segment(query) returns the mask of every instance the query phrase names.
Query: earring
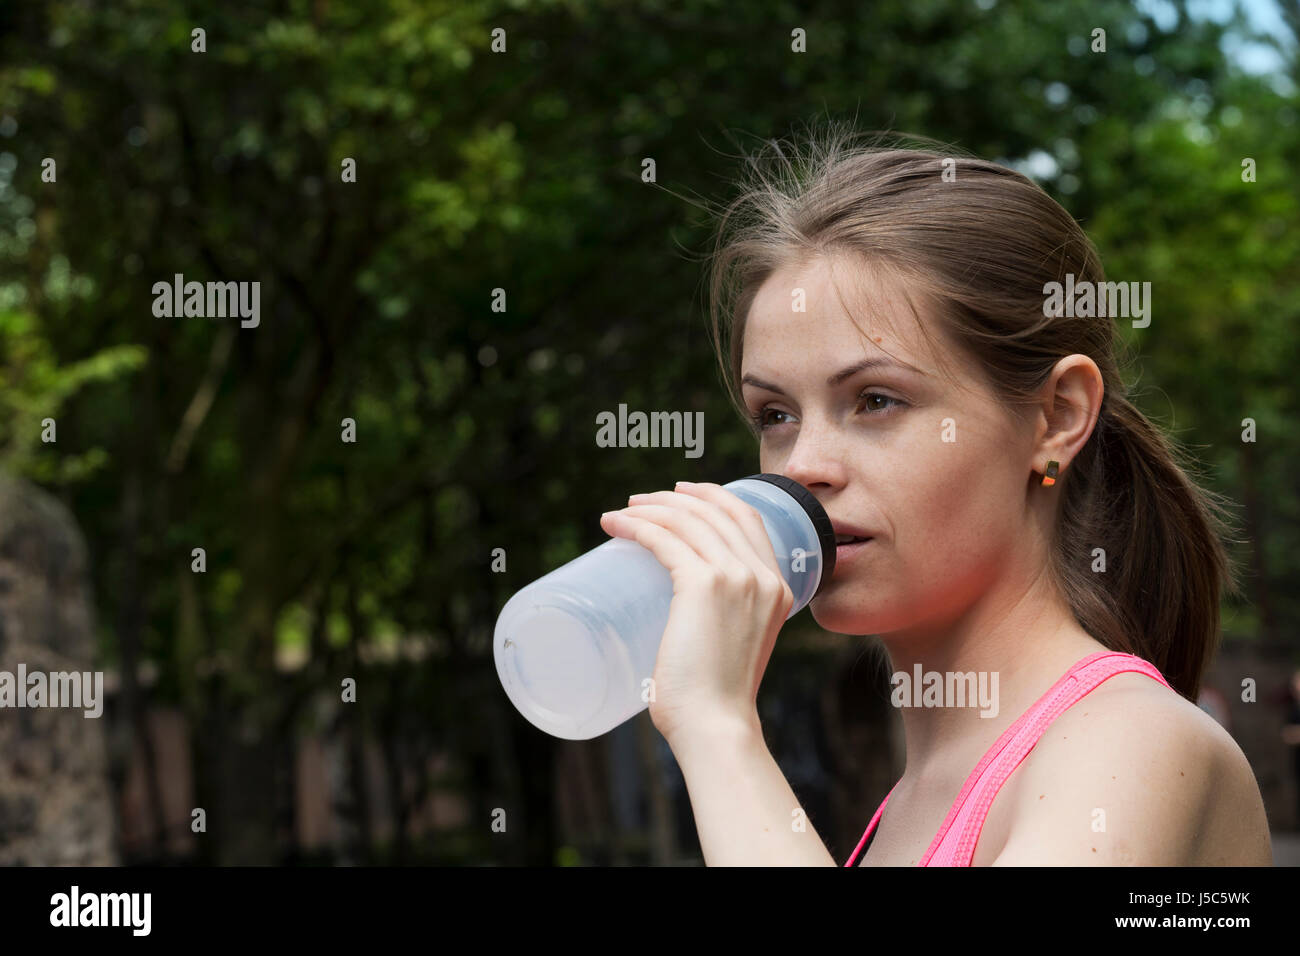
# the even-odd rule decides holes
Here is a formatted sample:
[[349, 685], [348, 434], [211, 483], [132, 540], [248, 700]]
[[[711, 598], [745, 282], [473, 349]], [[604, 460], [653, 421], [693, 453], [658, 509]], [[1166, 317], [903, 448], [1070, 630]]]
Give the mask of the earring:
[[1047, 464], [1044, 476], [1041, 482], [1042, 486], [1051, 486], [1055, 484], [1059, 466], [1059, 462], [1055, 460], [1050, 460]]

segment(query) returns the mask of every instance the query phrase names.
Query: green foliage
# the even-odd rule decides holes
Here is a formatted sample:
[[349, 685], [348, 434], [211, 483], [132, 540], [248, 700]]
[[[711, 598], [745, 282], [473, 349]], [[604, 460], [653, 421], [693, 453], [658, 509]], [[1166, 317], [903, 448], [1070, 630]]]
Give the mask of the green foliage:
[[[116, 346], [102, 349], [87, 359], [61, 364], [50, 342], [41, 335], [35, 316], [24, 311], [0, 311], [0, 469], [55, 486], [86, 480], [109, 461], [107, 453], [101, 446], [69, 450], [57, 443], [57, 424], [60, 411], [71, 397], [95, 382], [111, 382], [142, 365], [146, 357], [145, 350], [137, 346]], [[51, 421], [55, 427], [55, 441], [42, 441]]]
[[[144, 0], [115, 5], [53, 0], [0, 18], [0, 449], [4, 465], [66, 489], [90, 540], [108, 658], [118, 656], [130, 624], [188, 708], [198, 708], [191, 669], [218, 656], [249, 677], [251, 700], [271, 697], [276, 646], [314, 654], [321, 686], [336, 693], [339, 656], [395, 630], [426, 644], [435, 663], [411, 668], [411, 688], [381, 687], [366, 700], [388, 720], [419, 699], [437, 733], [458, 730], [467, 760], [501, 745], [490, 730], [517, 721], [496, 686], [487, 636], [504, 599], [525, 583], [605, 539], [595, 518], [629, 493], [750, 473], [756, 449], [721, 392], [705, 332], [698, 261], [712, 236], [699, 210], [639, 181], [642, 158], [654, 157], [662, 186], [721, 202], [739, 169], [730, 134], [776, 137], [821, 113], [948, 140], [983, 157], [1018, 163], [1040, 150], [1057, 161], [1044, 183], [1096, 238], [1111, 278], [1153, 282], [1153, 325], [1125, 333], [1139, 347], [1148, 408], [1206, 451], [1221, 491], [1253, 502], [1276, 627], [1299, 617], [1293, 383], [1300, 332], [1296, 63], [1285, 78], [1245, 75], [1222, 54], [1225, 26], [1181, 16], [1171, 28], [1127, 3], [820, 2], [316, 2], [226, 5]], [[690, 461], [671, 448], [610, 454], [594, 445], [595, 416], [618, 406], [705, 412], [706, 456]], [[151, 284], [179, 273], [192, 280], [261, 281], [262, 326], [152, 315]], [[1260, 423], [1256, 460], [1243, 471], [1240, 419]], [[207, 549], [209, 574], [185, 579], [194, 546]], [[41, 418], [58, 417], [58, 445], [39, 442]], [[807, 30], [808, 54], [790, 53], [792, 28]], [[1107, 29], [1107, 53], [1089, 52], [1090, 30]], [[41, 182], [43, 158], [58, 158], [58, 183]], [[494, 547], [508, 549], [507, 573], [489, 571]], [[208, 53], [190, 52], [193, 27], [206, 29]], [[341, 419], [357, 421], [357, 443], [340, 442]], [[1257, 182], [1241, 182], [1242, 158], [1257, 160]], [[496, 27], [507, 31], [508, 54], [489, 49]], [[356, 160], [357, 182], [341, 182], [343, 159]], [[1258, 619], [1239, 609], [1230, 619], [1253, 632]], [[505, 291], [507, 311], [493, 311], [494, 289]]]

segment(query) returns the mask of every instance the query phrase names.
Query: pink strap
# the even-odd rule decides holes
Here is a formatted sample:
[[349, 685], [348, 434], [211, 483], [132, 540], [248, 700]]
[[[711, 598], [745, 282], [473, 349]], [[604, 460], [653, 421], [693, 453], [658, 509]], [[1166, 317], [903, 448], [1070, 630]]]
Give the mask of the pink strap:
[[890, 796], [897, 785], [895, 783], [895, 787], [891, 789], [871, 819], [858, 845], [849, 859], [844, 865], [846, 868], [852, 866], [854, 861], [859, 853], [867, 843], [868, 839], [875, 828], [884, 810]]
[[[1127, 672], [1143, 673], [1169, 686], [1155, 666], [1134, 655], [1119, 652], [1099, 651], [1078, 661], [1033, 705], [999, 737], [969, 776], [919, 866], [969, 866], [987, 813], [1000, 787], [1033, 748], [1056, 717], [1112, 676]], [[876, 826], [894, 789], [888, 794], [872, 818], [859, 844], [845, 866], [851, 866]]]

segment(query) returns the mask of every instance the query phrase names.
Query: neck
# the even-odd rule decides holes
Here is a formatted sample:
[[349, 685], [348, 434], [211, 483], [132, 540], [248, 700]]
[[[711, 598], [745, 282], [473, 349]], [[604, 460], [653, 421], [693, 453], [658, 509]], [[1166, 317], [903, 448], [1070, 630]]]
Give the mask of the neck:
[[[982, 590], [976, 602], [964, 608], [959, 617], [880, 635], [890, 658], [893, 700], [900, 698], [906, 749], [905, 780], [910, 784], [945, 781], [968, 775], [984, 751], [1079, 659], [1106, 648], [1081, 628], [1045, 570]], [[973, 674], [976, 680], [963, 682], [967, 692], [964, 707], [948, 696], [957, 675]], [[915, 679], [917, 674], [937, 674], [917, 687]], [[937, 687], [939, 706], [932, 705]], [[917, 707], [924, 697], [932, 703]]]

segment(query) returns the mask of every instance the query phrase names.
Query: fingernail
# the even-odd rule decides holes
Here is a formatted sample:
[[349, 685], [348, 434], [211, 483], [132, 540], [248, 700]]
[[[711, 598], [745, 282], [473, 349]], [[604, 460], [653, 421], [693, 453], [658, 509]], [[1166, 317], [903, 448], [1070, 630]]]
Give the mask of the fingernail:
[[696, 484], [694, 482], [684, 481], [678, 481], [675, 486], [683, 486], [692, 487]]

